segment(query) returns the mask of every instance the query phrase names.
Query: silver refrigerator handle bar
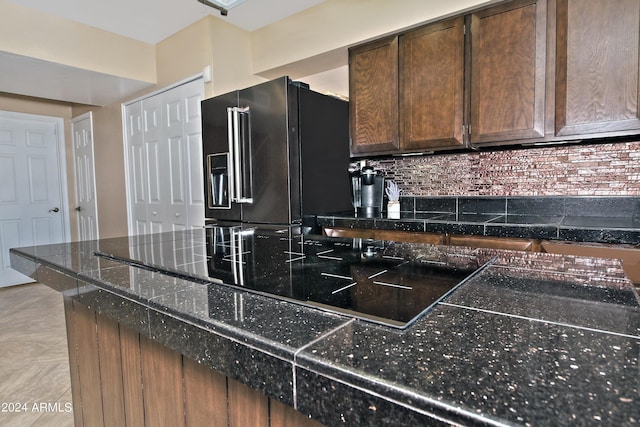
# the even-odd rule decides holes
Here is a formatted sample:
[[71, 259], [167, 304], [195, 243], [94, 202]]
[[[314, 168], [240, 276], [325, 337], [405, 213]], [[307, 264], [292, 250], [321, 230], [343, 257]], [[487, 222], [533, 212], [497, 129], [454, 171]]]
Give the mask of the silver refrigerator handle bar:
[[234, 151], [235, 147], [234, 141], [236, 130], [236, 124], [234, 111], [235, 107], [227, 107], [227, 113], [228, 117], [227, 126], [229, 159], [228, 161], [229, 197], [232, 202], [236, 202], [236, 187], [235, 185], [236, 181], [235, 164], [234, 160], [236, 156]]
[[[228, 128], [230, 157], [232, 181], [230, 184], [232, 191], [231, 198], [233, 202], [240, 203], [253, 203], [252, 196], [247, 197], [243, 192], [244, 184], [243, 179], [243, 167], [249, 167], [249, 180], [251, 176], [251, 164], [246, 162], [243, 158], [245, 154], [241, 146], [241, 114], [248, 113], [249, 108], [228, 107], [228, 120], [229, 124]], [[249, 182], [249, 186], [252, 184]]]

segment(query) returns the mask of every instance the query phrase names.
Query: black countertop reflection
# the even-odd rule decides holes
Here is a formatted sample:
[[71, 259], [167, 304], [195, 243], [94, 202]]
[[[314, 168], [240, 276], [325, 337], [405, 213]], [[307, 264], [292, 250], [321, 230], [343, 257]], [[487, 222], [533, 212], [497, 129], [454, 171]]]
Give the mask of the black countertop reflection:
[[[637, 291], [625, 277], [618, 261], [548, 254], [401, 243], [315, 237], [264, 245], [264, 255], [249, 255], [260, 268], [242, 270], [245, 279], [268, 282], [270, 277], [282, 278], [306, 264], [293, 260], [304, 255], [310, 270], [336, 254], [319, 249], [328, 243], [366, 251], [368, 242], [382, 249], [379, 253], [416, 262], [428, 260], [463, 269], [488, 264], [421, 315], [405, 330], [375, 324], [344, 312], [339, 314], [217, 283], [237, 278], [241, 270], [225, 267], [220, 277], [211, 277], [207, 265], [230, 266], [222, 254], [207, 252], [207, 229], [10, 250], [13, 267], [153, 339], [293, 407], [327, 425], [636, 425], [640, 420], [640, 309]], [[96, 252], [129, 259], [129, 264], [98, 256]], [[289, 252], [290, 268], [281, 266], [284, 249]], [[304, 251], [287, 245], [305, 241]], [[296, 283], [296, 279], [284, 281], [285, 287]]]
[[201, 246], [194, 251], [194, 246], [183, 248], [170, 247], [172, 242], [159, 242], [154, 249], [150, 244], [139, 245], [134, 252], [129, 248], [98, 249], [95, 254], [110, 260], [144, 267], [190, 279], [202, 280], [253, 292], [394, 327], [405, 328], [433, 306], [439, 299], [452, 290], [481, 267], [479, 260], [471, 259], [464, 263], [455, 260], [447, 262], [437, 253], [415, 259], [412, 255], [397, 251], [393, 245], [387, 242], [361, 241], [339, 241], [299, 233], [295, 227], [275, 230], [267, 230], [250, 227], [206, 227], [205, 239], [197, 241]]

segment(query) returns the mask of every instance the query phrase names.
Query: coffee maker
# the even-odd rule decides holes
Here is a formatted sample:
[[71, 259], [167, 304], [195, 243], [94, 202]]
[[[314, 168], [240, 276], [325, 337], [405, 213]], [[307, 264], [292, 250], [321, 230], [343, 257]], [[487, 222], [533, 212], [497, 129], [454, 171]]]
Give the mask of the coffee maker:
[[352, 201], [356, 216], [370, 218], [380, 217], [382, 211], [384, 187], [384, 176], [371, 166], [365, 166], [360, 169], [350, 170], [351, 185], [352, 193]]

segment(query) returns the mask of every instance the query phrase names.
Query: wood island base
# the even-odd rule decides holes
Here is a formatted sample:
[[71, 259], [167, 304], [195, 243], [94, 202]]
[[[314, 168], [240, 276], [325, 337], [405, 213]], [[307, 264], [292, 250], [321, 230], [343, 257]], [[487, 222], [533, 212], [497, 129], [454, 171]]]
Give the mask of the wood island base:
[[295, 427], [302, 426], [317, 427], [322, 425], [290, 407], [275, 400], [154, 341], [66, 296], [64, 302], [68, 341], [75, 426], [168, 426]]

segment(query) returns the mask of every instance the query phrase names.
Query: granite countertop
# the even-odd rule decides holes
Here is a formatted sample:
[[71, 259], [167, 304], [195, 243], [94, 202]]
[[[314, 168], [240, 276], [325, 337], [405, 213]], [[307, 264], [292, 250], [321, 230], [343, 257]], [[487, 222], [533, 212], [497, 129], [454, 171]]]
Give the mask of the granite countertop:
[[[618, 261], [557, 255], [391, 242], [381, 242], [381, 253], [398, 258], [443, 260], [470, 259], [486, 266], [402, 331], [344, 315], [229, 287], [207, 279], [206, 229], [180, 232], [11, 249], [12, 267], [159, 342], [273, 397], [328, 425], [570, 425], [634, 425], [640, 422], [640, 301], [633, 285], [626, 279]], [[125, 254], [149, 264], [145, 267], [99, 256], [95, 254]], [[317, 236], [308, 238], [313, 243], [332, 239]], [[349, 246], [352, 239], [333, 239]], [[269, 264], [268, 252], [259, 262]], [[164, 266], [170, 273], [159, 272], [158, 266]]]
[[539, 239], [636, 245], [640, 245], [640, 198], [636, 197], [575, 197], [401, 197], [401, 218], [389, 219], [384, 212], [375, 218], [359, 216], [352, 211], [317, 216], [317, 225], [327, 227], [384, 229], [406, 231]]

